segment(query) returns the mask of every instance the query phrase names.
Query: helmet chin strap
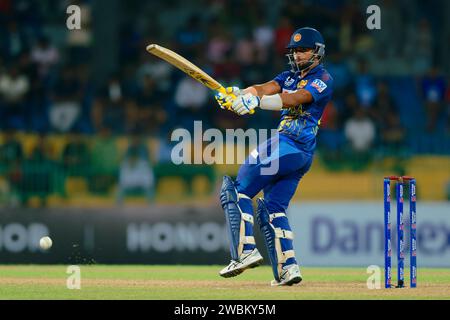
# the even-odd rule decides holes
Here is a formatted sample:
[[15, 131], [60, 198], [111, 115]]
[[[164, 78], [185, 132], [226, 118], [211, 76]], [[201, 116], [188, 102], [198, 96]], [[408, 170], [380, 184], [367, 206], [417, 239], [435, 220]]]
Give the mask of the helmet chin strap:
[[[308, 61], [303, 69], [300, 70], [301, 74], [302, 77], [308, 73], [313, 67], [315, 63], [314, 59], [315, 59], [317, 55], [315, 53]], [[320, 59], [319, 62], [320, 64]]]
[[[299, 62], [305, 62], [300, 66], [295, 60], [294, 54], [292, 53], [287, 55], [289, 60], [289, 64], [291, 65], [292, 69], [292, 71], [296, 71], [301, 72], [302, 76], [311, 70], [314, 63], [315, 58], [319, 56], [317, 53], [312, 54], [312, 56], [307, 60], [303, 60]], [[291, 59], [292, 56], [292, 61]], [[319, 61], [320, 63], [320, 58]]]
[[[310, 59], [306, 60], [300, 61], [303, 62], [301, 66], [299, 66], [299, 70], [300, 70], [302, 74], [305, 73], [311, 69], [311, 67], [314, 63], [315, 56], [313, 55]], [[305, 62], [303, 61], [307, 61]]]

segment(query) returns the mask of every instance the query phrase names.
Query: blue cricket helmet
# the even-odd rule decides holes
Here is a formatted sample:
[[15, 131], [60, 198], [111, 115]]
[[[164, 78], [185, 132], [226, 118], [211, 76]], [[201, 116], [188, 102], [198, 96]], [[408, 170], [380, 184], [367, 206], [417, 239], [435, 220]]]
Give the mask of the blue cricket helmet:
[[[317, 57], [321, 61], [325, 54], [325, 43], [323, 38], [320, 32], [313, 28], [309, 27], [303, 27], [295, 31], [291, 37], [290, 41], [286, 48], [290, 50], [291, 54], [287, 55], [289, 59], [292, 66], [294, 66], [292, 56], [293, 49], [300, 48], [309, 48], [314, 49], [314, 56], [312, 57]], [[306, 69], [312, 64], [312, 60], [306, 64], [300, 67], [300, 70]]]
[[324, 40], [320, 32], [313, 28], [308, 27], [304, 27], [296, 30], [291, 37], [290, 41], [286, 48], [288, 49], [292, 49], [300, 47], [307, 48], [315, 48], [319, 44], [325, 46]]

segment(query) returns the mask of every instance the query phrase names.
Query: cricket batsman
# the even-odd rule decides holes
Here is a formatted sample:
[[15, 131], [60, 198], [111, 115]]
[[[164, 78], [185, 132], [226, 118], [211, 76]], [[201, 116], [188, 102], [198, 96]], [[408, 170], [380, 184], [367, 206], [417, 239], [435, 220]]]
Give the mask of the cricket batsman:
[[[325, 53], [325, 45], [322, 35], [314, 28], [304, 27], [294, 32], [287, 47], [290, 70], [283, 72], [268, 82], [243, 89], [236, 87], [226, 87], [227, 94], [218, 93], [215, 97], [222, 109], [229, 109], [240, 115], [248, 114], [257, 108], [281, 113], [277, 137], [272, 137], [257, 147], [240, 168], [235, 182], [228, 176], [224, 176], [220, 197], [221, 204], [225, 212], [232, 260], [230, 264], [219, 272], [222, 277], [234, 277], [246, 270], [260, 265], [263, 259], [255, 245], [253, 233], [254, 217], [258, 223], [264, 237], [274, 276], [271, 286], [289, 286], [301, 282], [302, 278], [293, 247], [293, 235], [286, 213], [289, 203], [295, 192], [300, 180], [311, 166], [316, 145], [316, 137], [321, 118], [325, 107], [331, 98], [333, 90], [333, 79], [321, 63]], [[273, 174], [263, 174], [263, 168], [273, 161], [278, 161], [278, 170]], [[257, 200], [256, 216], [253, 209], [252, 200], [263, 189], [264, 197]], [[267, 157], [261, 156], [271, 149], [271, 155]]]

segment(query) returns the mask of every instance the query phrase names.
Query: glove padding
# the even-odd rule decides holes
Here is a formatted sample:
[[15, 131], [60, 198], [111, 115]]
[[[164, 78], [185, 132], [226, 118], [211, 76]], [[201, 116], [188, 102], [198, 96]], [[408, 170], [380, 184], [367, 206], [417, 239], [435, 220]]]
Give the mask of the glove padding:
[[215, 94], [215, 98], [220, 107], [220, 108], [230, 110], [231, 108], [231, 106], [235, 98], [234, 96], [226, 94], [224, 94], [220, 92], [219, 92]]
[[231, 94], [237, 96], [242, 94], [242, 90], [238, 87], [234, 86], [230, 87], [226, 87], [225, 89], [227, 94]]
[[253, 109], [260, 106], [260, 98], [257, 96], [252, 95], [251, 93], [247, 93], [247, 94], [237, 96], [234, 100], [231, 107], [233, 111], [240, 115], [244, 115], [250, 113], [254, 113]]
[[237, 87], [233, 86], [234, 87], [229, 87], [225, 88], [226, 93], [224, 93], [218, 92], [215, 96], [215, 98], [221, 108], [224, 109], [230, 110], [236, 96], [240, 95], [241, 90]]

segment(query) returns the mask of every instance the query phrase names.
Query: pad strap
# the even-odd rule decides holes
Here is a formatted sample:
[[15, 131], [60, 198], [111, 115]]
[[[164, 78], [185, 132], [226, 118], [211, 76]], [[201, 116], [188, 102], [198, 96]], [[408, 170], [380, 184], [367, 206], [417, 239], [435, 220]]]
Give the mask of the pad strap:
[[247, 199], [251, 200], [251, 198], [244, 194], [240, 193], [238, 193], [238, 199]]
[[253, 226], [254, 222], [254, 219], [252, 215], [247, 213], [241, 213], [241, 216], [243, 220], [252, 224]]
[[270, 220], [272, 220], [279, 217], [286, 217], [286, 214], [282, 212], [277, 213], [269, 214]]
[[280, 228], [276, 228], [272, 226], [275, 232], [276, 237], [279, 238], [283, 238], [292, 240], [294, 239], [294, 235], [292, 231], [286, 230], [284, 230]]
[[242, 243], [247, 244], [255, 244], [255, 240], [253, 236], [245, 236], [243, 240], [245, 241]]
[[286, 250], [288, 251], [284, 251], [283, 254], [285, 260], [289, 259], [290, 258], [295, 258], [295, 254], [294, 250]]

